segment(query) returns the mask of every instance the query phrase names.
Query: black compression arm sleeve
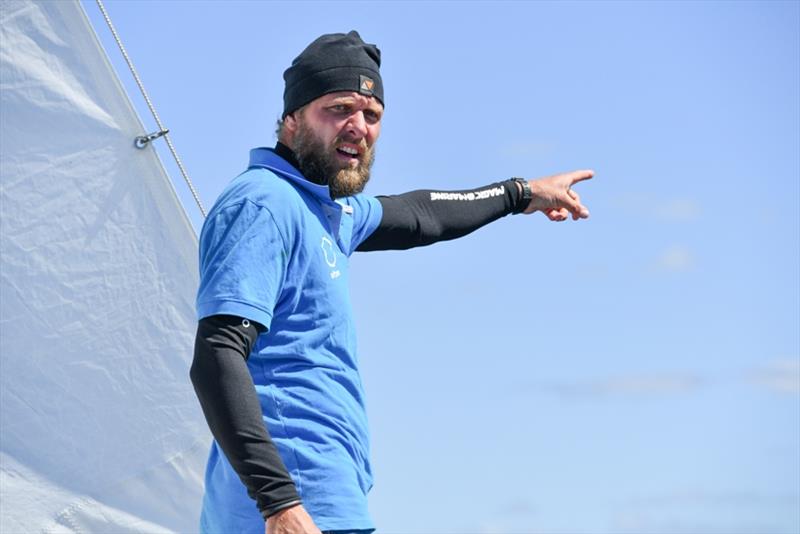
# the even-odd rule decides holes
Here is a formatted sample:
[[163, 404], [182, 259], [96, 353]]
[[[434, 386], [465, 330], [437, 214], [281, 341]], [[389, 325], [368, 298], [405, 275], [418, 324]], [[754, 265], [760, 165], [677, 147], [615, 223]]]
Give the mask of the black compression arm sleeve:
[[392, 196], [377, 196], [383, 208], [382, 219], [375, 231], [358, 247], [357, 251], [394, 250], [403, 250], [461, 237], [508, 214], [521, 211], [522, 196], [514, 180], [507, 180], [476, 189], [444, 192], [432, 190], [420, 190]]
[[190, 372], [190, 376], [207, 421], [213, 435], [265, 518], [300, 501], [294, 485], [262, 420], [260, 404], [246, 362], [258, 334], [255, 322], [246, 327], [240, 317], [220, 315], [202, 319], [199, 323], [196, 337], [194, 357]]

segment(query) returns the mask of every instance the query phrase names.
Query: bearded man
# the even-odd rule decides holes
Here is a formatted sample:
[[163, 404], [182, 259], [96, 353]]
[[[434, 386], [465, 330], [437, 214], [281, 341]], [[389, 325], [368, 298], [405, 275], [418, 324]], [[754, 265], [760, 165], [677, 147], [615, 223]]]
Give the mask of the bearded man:
[[379, 49], [354, 32], [320, 36], [299, 55], [285, 73], [284, 109], [275, 149], [252, 149], [248, 170], [233, 180], [221, 195], [207, 217], [200, 238], [200, 286], [197, 297], [198, 325], [194, 358], [190, 375], [214, 439], [207, 466], [200, 531], [208, 533], [338, 533], [369, 533], [375, 529], [367, 510], [367, 494], [372, 485], [364, 395], [357, 364], [354, 327], [348, 291], [348, 257], [355, 251], [406, 249], [460, 237], [508, 214], [541, 211], [552, 221], [585, 218], [590, 214], [570, 186], [593, 175], [592, 171], [579, 171], [536, 180], [512, 179], [465, 191], [416, 191], [395, 196], [371, 197], [361, 193], [369, 177], [384, 108]]

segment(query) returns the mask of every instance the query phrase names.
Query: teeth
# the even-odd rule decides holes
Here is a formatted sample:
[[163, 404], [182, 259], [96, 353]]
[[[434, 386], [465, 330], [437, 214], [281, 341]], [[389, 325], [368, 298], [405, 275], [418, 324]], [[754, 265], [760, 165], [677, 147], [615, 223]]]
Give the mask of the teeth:
[[357, 150], [350, 147], [342, 146], [343, 147], [339, 147], [339, 150], [348, 154], [353, 155], [358, 155], [358, 151]]

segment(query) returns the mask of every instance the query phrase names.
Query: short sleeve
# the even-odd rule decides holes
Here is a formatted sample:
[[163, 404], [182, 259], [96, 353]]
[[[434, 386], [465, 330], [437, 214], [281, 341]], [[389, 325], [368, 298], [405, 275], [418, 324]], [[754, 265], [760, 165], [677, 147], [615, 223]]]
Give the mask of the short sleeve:
[[376, 229], [380, 223], [382, 218], [383, 210], [379, 201], [374, 197], [361, 194], [345, 198], [345, 203], [353, 209], [353, 230], [348, 255], [352, 254], [362, 242], [368, 238]]
[[216, 211], [205, 222], [200, 238], [200, 284], [197, 297], [197, 307], [198, 319], [218, 314], [236, 315], [255, 321], [268, 328], [271, 323], [274, 308], [282, 287], [287, 265], [287, 253], [283, 239], [271, 213], [266, 207], [244, 200]]

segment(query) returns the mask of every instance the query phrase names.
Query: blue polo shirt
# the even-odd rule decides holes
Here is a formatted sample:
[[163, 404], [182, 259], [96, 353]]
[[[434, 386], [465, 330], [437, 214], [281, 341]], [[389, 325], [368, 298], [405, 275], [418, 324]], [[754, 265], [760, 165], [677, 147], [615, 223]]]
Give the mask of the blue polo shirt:
[[[367, 494], [372, 485], [364, 394], [358, 368], [355, 333], [348, 288], [348, 259], [357, 246], [377, 228], [383, 212], [377, 199], [361, 195], [331, 201], [328, 187], [311, 183], [269, 148], [251, 150], [249, 169], [231, 182], [209, 213], [200, 236], [200, 286], [197, 298], [198, 319], [217, 314], [237, 315], [260, 323], [269, 329], [260, 335], [247, 362], [262, 406], [263, 419], [310, 515], [321, 530], [374, 528], [367, 510]], [[203, 532], [250, 532], [263, 534], [264, 520], [215, 441], [208, 460], [201, 526]]]

